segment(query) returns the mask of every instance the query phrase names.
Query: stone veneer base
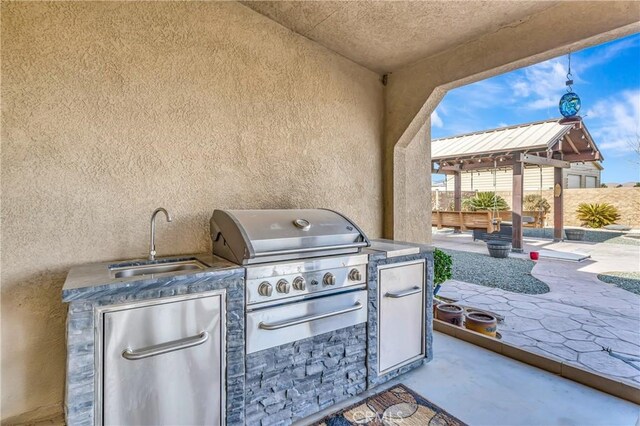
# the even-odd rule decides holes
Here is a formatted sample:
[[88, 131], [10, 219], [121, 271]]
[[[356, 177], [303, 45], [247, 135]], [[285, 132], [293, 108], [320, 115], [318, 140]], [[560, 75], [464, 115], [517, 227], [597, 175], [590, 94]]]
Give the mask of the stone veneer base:
[[247, 355], [246, 370], [246, 425], [287, 425], [298, 419], [305, 417], [366, 390], [366, 323], [360, 324]]
[[77, 299], [72, 292], [65, 295], [65, 300], [70, 302], [67, 320], [67, 377], [65, 401], [66, 423], [72, 426], [94, 424], [95, 402], [95, 352], [94, 309], [99, 306], [112, 305], [185, 294], [198, 293], [222, 289], [226, 290], [226, 390], [226, 411], [227, 425], [244, 425], [245, 374], [244, 339], [245, 334], [244, 309], [244, 268], [238, 268], [161, 278], [148, 278], [132, 285], [120, 288], [101, 289], [93, 294], [78, 293]]

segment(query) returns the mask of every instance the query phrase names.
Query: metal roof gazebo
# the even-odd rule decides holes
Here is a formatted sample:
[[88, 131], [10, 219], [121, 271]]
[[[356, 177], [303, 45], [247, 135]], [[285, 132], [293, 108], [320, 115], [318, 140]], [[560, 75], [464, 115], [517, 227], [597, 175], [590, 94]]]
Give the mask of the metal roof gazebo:
[[524, 169], [527, 165], [546, 166], [554, 167], [554, 240], [560, 241], [563, 237], [563, 189], [562, 168], [569, 168], [571, 163], [582, 162], [602, 161], [603, 157], [582, 121], [576, 121], [564, 124], [555, 119], [471, 133], [433, 141], [431, 146], [432, 154], [432, 173], [440, 173], [454, 176], [454, 211], [461, 211], [461, 172], [508, 168], [513, 168], [512, 197], [512, 245], [514, 251], [522, 251], [522, 222], [523, 176]]

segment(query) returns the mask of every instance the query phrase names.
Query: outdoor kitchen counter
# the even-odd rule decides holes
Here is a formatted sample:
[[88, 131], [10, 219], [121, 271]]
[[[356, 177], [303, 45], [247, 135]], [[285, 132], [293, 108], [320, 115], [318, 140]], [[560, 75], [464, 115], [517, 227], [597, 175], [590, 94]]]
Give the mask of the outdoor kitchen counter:
[[213, 255], [205, 254], [182, 255], [158, 258], [154, 263], [161, 264], [169, 261], [184, 260], [197, 260], [209, 267], [204, 269], [179, 271], [150, 275], [142, 275], [119, 278], [113, 278], [109, 268], [114, 266], [123, 267], [140, 265], [150, 263], [145, 259], [136, 259], [123, 261], [95, 263], [75, 266], [69, 272], [62, 290], [62, 302], [70, 302], [84, 300], [94, 300], [125, 293], [127, 294], [162, 288], [171, 288], [183, 283], [188, 284], [203, 280], [215, 279], [220, 280], [239, 278], [244, 278], [244, 268]]
[[149, 263], [145, 259], [117, 262], [107, 262], [76, 266], [70, 270], [62, 292], [63, 301], [69, 303], [67, 322], [67, 374], [65, 403], [66, 421], [68, 425], [95, 425], [96, 407], [104, 403], [102, 399], [96, 396], [96, 376], [95, 357], [100, 345], [96, 341], [96, 325], [98, 309], [105, 306], [157, 300], [191, 294], [206, 294], [213, 291], [225, 290], [226, 368], [225, 387], [226, 425], [244, 425], [245, 360], [244, 291], [244, 268], [209, 254], [197, 254], [157, 258], [156, 263], [180, 260], [197, 260], [209, 267], [204, 269], [179, 271], [122, 278], [114, 278], [109, 268], [116, 263], [119, 268]]
[[370, 259], [391, 258], [395, 257], [413, 255], [423, 253], [432, 253], [435, 248], [431, 245], [399, 241], [384, 239], [375, 239], [371, 241], [371, 246], [362, 252], [369, 254]]

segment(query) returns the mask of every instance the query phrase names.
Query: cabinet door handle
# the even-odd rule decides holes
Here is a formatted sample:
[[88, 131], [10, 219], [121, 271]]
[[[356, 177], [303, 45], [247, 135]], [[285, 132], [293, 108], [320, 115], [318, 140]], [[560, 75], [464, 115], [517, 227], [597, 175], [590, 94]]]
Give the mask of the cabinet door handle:
[[398, 292], [387, 292], [384, 297], [395, 298], [400, 298], [419, 293], [422, 291], [421, 287], [415, 286], [411, 289]]
[[300, 324], [329, 317], [351, 312], [362, 309], [363, 305], [359, 302], [356, 302], [354, 306], [339, 310], [316, 314], [309, 315], [291, 319], [277, 322], [269, 323], [260, 322], [257, 326], [261, 329], [268, 330], [275, 330]]
[[209, 332], [203, 331], [197, 335], [159, 344], [140, 349], [134, 350], [128, 348], [123, 351], [122, 355], [125, 359], [132, 360], [138, 360], [174, 351], [188, 348], [200, 345], [207, 341], [209, 337]]

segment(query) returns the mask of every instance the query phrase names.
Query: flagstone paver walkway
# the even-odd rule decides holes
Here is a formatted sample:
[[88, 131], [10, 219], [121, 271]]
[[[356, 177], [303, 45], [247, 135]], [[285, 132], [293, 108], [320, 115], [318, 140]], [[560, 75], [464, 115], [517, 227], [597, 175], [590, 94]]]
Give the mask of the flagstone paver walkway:
[[[640, 267], [640, 248], [612, 244], [554, 243], [544, 240], [525, 240], [525, 252], [542, 247], [546, 250], [575, 251], [590, 254], [592, 258], [581, 263], [541, 259], [532, 270], [532, 275], [546, 283], [550, 289], [550, 293], [535, 295], [521, 294], [459, 281], [449, 280], [443, 285], [438, 295], [459, 300], [463, 304], [493, 311], [505, 317], [505, 322], [498, 325], [503, 340], [525, 349], [544, 354], [550, 354], [566, 361], [608, 376], [640, 384], [640, 296], [597, 280], [597, 273], [612, 271], [637, 271]], [[483, 242], [473, 242], [470, 235], [434, 234], [435, 247], [486, 253], [486, 248]], [[602, 349], [611, 348], [612, 354]]]

